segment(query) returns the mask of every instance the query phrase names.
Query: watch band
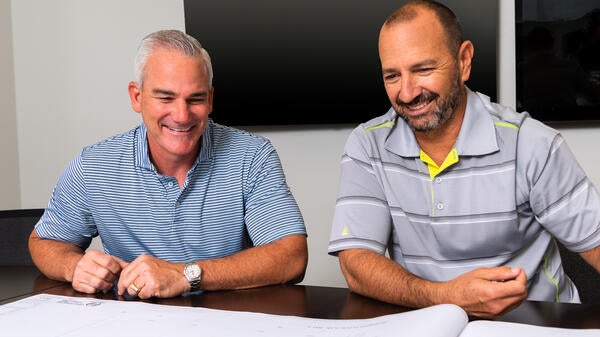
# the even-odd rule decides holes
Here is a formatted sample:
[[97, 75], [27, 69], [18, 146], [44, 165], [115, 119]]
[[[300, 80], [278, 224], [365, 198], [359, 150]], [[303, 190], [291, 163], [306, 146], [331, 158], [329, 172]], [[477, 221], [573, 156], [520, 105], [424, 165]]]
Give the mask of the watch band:
[[189, 263], [186, 263], [184, 267], [184, 275], [188, 281], [190, 285], [190, 291], [196, 291], [200, 289], [200, 285], [202, 273], [202, 270], [199, 265], [193, 262]]

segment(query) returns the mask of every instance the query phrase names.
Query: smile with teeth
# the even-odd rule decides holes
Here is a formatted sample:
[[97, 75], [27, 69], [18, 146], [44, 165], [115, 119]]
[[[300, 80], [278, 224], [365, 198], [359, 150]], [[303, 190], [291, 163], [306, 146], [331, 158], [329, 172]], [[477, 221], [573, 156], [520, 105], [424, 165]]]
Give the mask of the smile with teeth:
[[411, 110], [418, 110], [424, 107], [429, 104], [429, 101], [422, 101], [415, 105], [408, 105], [407, 108]]
[[167, 126], [165, 127], [167, 128], [171, 131], [178, 132], [187, 132], [193, 128], [191, 126], [187, 128], [178, 128]]
[[419, 95], [409, 102], [403, 102], [400, 100], [396, 103], [401, 107], [408, 111], [417, 112], [421, 110], [437, 99], [438, 95], [429, 91], [425, 91]]

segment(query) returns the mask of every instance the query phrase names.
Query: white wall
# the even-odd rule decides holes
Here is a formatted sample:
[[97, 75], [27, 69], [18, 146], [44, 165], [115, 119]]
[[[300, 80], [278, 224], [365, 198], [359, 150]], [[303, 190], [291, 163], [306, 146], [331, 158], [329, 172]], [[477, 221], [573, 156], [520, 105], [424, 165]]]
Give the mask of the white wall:
[[[115, 0], [92, 1], [76, 0], [0, 0], [0, 43], [4, 46], [11, 46], [14, 54], [14, 104], [2, 105], [3, 119], [1, 134], [10, 138], [6, 142], [3, 137], [0, 146], [3, 163], [0, 167], [3, 186], [0, 193], [0, 209], [45, 207], [58, 175], [72, 158], [82, 147], [138, 124], [140, 119], [130, 108], [126, 88], [132, 76], [133, 56], [139, 40], [150, 31], [167, 28], [184, 29], [183, 1]], [[309, 265], [304, 284], [327, 286], [345, 286], [336, 258], [328, 256], [326, 252], [337, 189], [340, 157], [343, 145], [353, 125], [296, 127], [245, 127], [271, 139], [279, 153], [291, 188], [302, 210], [309, 233]], [[501, 0], [501, 52], [499, 101], [514, 107], [514, 50], [512, 1]], [[583, 127], [560, 127], [575, 154], [596, 185], [600, 187], [600, 159], [592, 147], [600, 137], [600, 124]], [[11, 82], [6, 83], [3, 74], [0, 83], [0, 95], [11, 95]], [[0, 52], [0, 69], [4, 72], [13, 59]], [[12, 4], [12, 33], [5, 16]], [[16, 120], [18, 136], [9, 134], [15, 124], [11, 119]], [[5, 166], [5, 158], [20, 166]], [[12, 182], [18, 182], [18, 187], [4, 189]]]
[[15, 81], [21, 169], [20, 185], [22, 208], [45, 206], [56, 179], [71, 158], [85, 145], [90, 144], [112, 134], [124, 131], [139, 122], [139, 116], [130, 109], [127, 85], [132, 78], [134, 53], [141, 38], [153, 30], [168, 28], [184, 29], [183, 1], [123, 1], [117, 0], [89, 1], [67, 0], [46, 1], [40, 0], [12, 1]]
[[0, 44], [3, 46], [0, 49], [0, 115], [2, 119], [0, 126], [0, 186], [2, 186], [0, 196], [0, 209], [15, 209], [20, 207], [19, 171], [17, 125], [15, 108], [13, 58], [11, 16], [11, 6], [10, 0], [0, 0]]

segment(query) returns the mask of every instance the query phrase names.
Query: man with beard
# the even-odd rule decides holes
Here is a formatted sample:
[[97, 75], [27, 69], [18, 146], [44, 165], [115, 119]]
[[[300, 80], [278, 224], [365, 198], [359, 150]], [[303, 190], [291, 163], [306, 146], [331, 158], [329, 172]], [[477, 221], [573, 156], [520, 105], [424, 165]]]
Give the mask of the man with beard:
[[460, 25], [454, 13], [445, 6], [433, 1], [417, 0], [406, 4], [391, 15], [382, 26], [379, 37], [379, 52], [385, 89], [393, 107], [386, 114], [359, 125], [348, 138], [342, 160], [339, 191], [328, 250], [330, 254], [338, 256], [341, 268], [351, 291], [380, 300], [408, 307], [418, 308], [443, 303], [460, 305], [471, 317], [496, 318], [515, 308], [525, 299], [546, 301], [579, 302], [577, 289], [563, 270], [556, 240], [578, 253], [591, 265], [600, 271], [600, 199], [597, 191], [581, 169], [559, 133], [523, 113], [492, 103], [487, 96], [470, 90], [464, 83], [469, 79], [474, 48], [470, 41], [463, 41]]

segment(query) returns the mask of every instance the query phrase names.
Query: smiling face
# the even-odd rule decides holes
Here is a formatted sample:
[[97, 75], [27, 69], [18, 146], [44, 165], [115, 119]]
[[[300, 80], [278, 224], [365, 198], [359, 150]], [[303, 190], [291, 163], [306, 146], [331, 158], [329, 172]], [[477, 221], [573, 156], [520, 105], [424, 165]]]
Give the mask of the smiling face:
[[417, 16], [409, 20], [384, 25], [381, 30], [379, 40], [379, 52], [385, 89], [392, 106], [414, 131], [425, 132], [440, 128], [453, 114], [459, 108], [464, 109], [466, 97], [463, 83], [469, 78], [472, 53], [472, 44], [468, 41], [463, 42], [457, 54], [450, 50], [446, 35], [439, 21], [433, 12], [419, 8]]
[[129, 92], [133, 109], [142, 114], [142, 118], [147, 129], [148, 145], [152, 162], [158, 167], [172, 163], [193, 163], [198, 154], [201, 136], [208, 122], [209, 115], [212, 110], [213, 89], [209, 84], [207, 69], [201, 57], [190, 57], [178, 52], [165, 49], [159, 49], [148, 57], [144, 72], [142, 87], [136, 82], [129, 83]]

